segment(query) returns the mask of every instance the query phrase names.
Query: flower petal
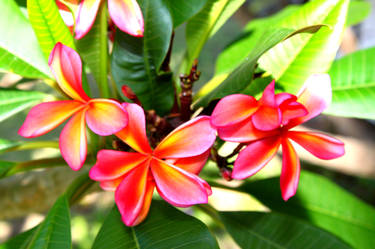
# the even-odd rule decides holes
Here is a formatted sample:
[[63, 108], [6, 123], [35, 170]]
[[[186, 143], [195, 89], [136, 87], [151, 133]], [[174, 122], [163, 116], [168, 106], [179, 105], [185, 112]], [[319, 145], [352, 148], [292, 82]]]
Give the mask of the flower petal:
[[143, 207], [146, 194], [148, 171], [149, 173], [149, 161], [146, 161], [145, 163], [137, 167], [131, 171], [126, 175], [124, 179], [118, 187], [115, 193], [115, 201], [121, 214], [123, 222], [128, 226], [133, 226]]
[[194, 174], [197, 175], [199, 174], [206, 162], [210, 154], [210, 150], [207, 150], [206, 152], [200, 155], [192, 157], [178, 159], [174, 162], [172, 164], [186, 171]]
[[279, 108], [276, 108], [268, 106], [262, 105], [257, 111], [253, 116], [252, 114], [252, 121], [255, 128], [262, 131], [269, 131], [275, 129], [279, 127], [281, 123], [281, 112]]
[[295, 101], [285, 101], [284, 103], [280, 105], [280, 109], [282, 113], [282, 123], [283, 125], [287, 125], [288, 124], [289, 120], [300, 117], [306, 116], [308, 113], [307, 109], [301, 104]]
[[71, 48], [66, 46], [59, 42], [55, 46], [51, 53], [48, 61], [50, 68], [60, 87], [63, 91], [73, 99], [85, 102], [91, 99], [87, 96], [82, 87], [82, 63], [78, 53]]
[[74, 24], [74, 18], [73, 14], [69, 8], [65, 5], [66, 4], [60, 1], [61, 0], [56, 0], [56, 4], [59, 10], [59, 12], [65, 24], [69, 29], [72, 33], [73, 30]]
[[147, 181], [146, 190], [146, 192], [144, 196], [144, 202], [142, 208], [139, 213], [136, 219], [133, 223], [132, 225], [135, 226], [142, 222], [147, 216], [148, 213], [150, 208], [154, 190], [155, 187], [155, 183], [152, 181]]
[[277, 106], [278, 106], [285, 102], [286, 101], [296, 101], [297, 99], [297, 97], [296, 96], [289, 93], [287, 93], [283, 92], [283, 93], [276, 94], [275, 99], [276, 97], [276, 102]]
[[94, 99], [89, 101], [89, 107], [86, 113], [86, 120], [87, 124], [92, 131], [97, 134], [102, 136], [106, 136], [111, 135], [123, 129], [128, 123], [128, 117], [127, 113], [121, 105], [117, 101], [106, 99]]
[[33, 107], [28, 114], [25, 121], [19, 130], [18, 134], [24, 137], [29, 138], [40, 136], [50, 131], [55, 128], [62, 123], [72, 115], [77, 112], [85, 106], [81, 102], [70, 100], [64, 100], [60, 101], [47, 102], [39, 104]]
[[283, 155], [282, 164], [282, 169], [280, 179], [280, 185], [283, 199], [286, 201], [291, 197], [295, 195], [297, 188], [299, 180], [300, 172], [300, 164], [299, 159], [291, 143], [287, 139], [283, 139], [282, 144], [282, 151]]
[[144, 22], [142, 13], [140, 8], [136, 0], [108, 0], [108, 8], [111, 18], [118, 28], [124, 32], [137, 37], [142, 37], [144, 30]]
[[253, 124], [251, 119], [247, 119], [241, 122], [230, 126], [219, 128], [217, 129], [219, 137], [224, 140], [227, 141], [232, 142], [245, 143], [249, 142], [263, 138], [272, 136], [279, 133], [278, 132], [277, 130], [267, 131], [262, 131], [255, 128]]
[[86, 158], [87, 150], [86, 128], [85, 121], [85, 112], [84, 110], [75, 114], [68, 122], [63, 129], [60, 135], [59, 145], [62, 156], [68, 164], [73, 170], [79, 170], [82, 166]]
[[207, 190], [208, 185], [201, 179], [197, 176], [172, 165], [170, 165], [163, 161], [156, 159], [151, 160], [151, 169], [156, 185], [158, 191], [161, 197], [171, 204], [180, 207], [185, 207], [190, 206], [196, 204], [207, 203], [208, 199], [208, 195], [210, 194]]
[[127, 112], [129, 120], [127, 126], [123, 129], [115, 134], [118, 137], [126, 143], [135, 150], [139, 152], [147, 154], [152, 153], [152, 150], [148, 142], [146, 134], [145, 117], [143, 109], [137, 104], [132, 104], [124, 103], [122, 105]]
[[100, 182], [100, 186], [103, 190], [108, 191], [116, 191], [117, 188], [125, 177], [125, 175], [120, 177], [114, 180], [102, 181]]
[[328, 107], [331, 101], [332, 97], [331, 83], [330, 78], [328, 74], [314, 74], [307, 79], [301, 91], [298, 95], [297, 101], [303, 105], [304, 105], [308, 112], [307, 116], [300, 117], [293, 120], [288, 125], [288, 127], [293, 127], [305, 122], [319, 115], [322, 111]]
[[223, 127], [235, 124], [240, 122], [247, 118], [257, 110], [258, 106], [257, 102], [254, 97], [242, 94], [234, 94], [225, 97], [219, 101], [214, 110], [211, 116], [211, 124], [215, 127]]
[[277, 107], [275, 92], [275, 81], [273, 80], [265, 89], [261, 98], [259, 101], [261, 105], [263, 105], [275, 108], [276, 107]]
[[100, 150], [97, 155], [97, 161], [95, 165], [91, 169], [89, 173], [91, 179], [98, 181], [104, 181], [113, 180], [125, 174], [131, 170], [135, 167], [143, 163], [148, 157], [142, 154], [138, 153], [127, 152], [110, 150]]
[[92, 26], [95, 20], [100, 4], [101, 0], [82, 0], [79, 6], [76, 23], [75, 31], [76, 35], [75, 37], [76, 39], [80, 39], [88, 33]]
[[216, 138], [216, 130], [211, 126], [210, 121], [210, 117], [206, 116], [201, 116], [187, 122], [183, 124], [178, 127], [173, 131], [165, 138], [161, 141], [154, 151], [154, 155], [159, 158], [173, 158], [190, 157], [194, 156], [199, 155], [207, 151], [213, 144]]
[[243, 150], [239, 154], [234, 164], [234, 167], [232, 173], [232, 178], [237, 179], [244, 179], [253, 175], [265, 166], [276, 154], [281, 143], [281, 139], [277, 136], [269, 138], [262, 139], [251, 143]]
[[339, 140], [321, 133], [314, 132], [310, 132], [288, 131], [288, 137], [300, 145], [315, 156], [321, 159], [327, 160], [337, 158], [345, 154], [344, 143]]

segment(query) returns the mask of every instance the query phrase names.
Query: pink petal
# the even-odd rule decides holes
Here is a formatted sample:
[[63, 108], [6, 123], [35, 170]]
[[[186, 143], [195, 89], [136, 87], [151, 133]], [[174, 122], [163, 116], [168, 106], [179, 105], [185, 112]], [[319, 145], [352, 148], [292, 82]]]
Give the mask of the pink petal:
[[277, 107], [276, 102], [276, 97], [274, 91], [275, 93], [275, 81], [273, 80], [265, 89], [261, 98], [259, 101], [261, 105], [263, 105], [271, 107]]
[[115, 135], [122, 140], [135, 150], [142, 153], [149, 154], [153, 152], [148, 142], [146, 134], [145, 117], [143, 109], [137, 104], [132, 104], [124, 103], [122, 105], [127, 112], [129, 120], [127, 126]]
[[114, 180], [102, 181], [100, 182], [100, 186], [103, 190], [108, 191], [115, 191], [125, 177], [125, 175], [120, 177]]
[[143, 37], [144, 27], [144, 22], [142, 13], [140, 8], [136, 0], [108, 0], [108, 8], [111, 18], [116, 25], [122, 31], [134, 36], [139, 37]]
[[18, 134], [24, 137], [30, 138], [40, 136], [50, 131], [55, 128], [62, 123], [72, 115], [77, 112], [81, 109], [85, 107], [82, 103], [78, 101], [68, 100], [60, 101], [47, 102], [39, 104], [33, 107], [28, 114], [25, 121], [19, 130]]
[[176, 162], [170, 163], [188, 172], [198, 175], [202, 169], [206, 162], [210, 154], [210, 150], [207, 150], [206, 152], [200, 155], [192, 157], [185, 158], [181, 158], [174, 161]]
[[64, 3], [59, 0], [56, 0], [56, 3], [59, 9], [59, 12], [66, 26], [68, 27], [70, 31], [72, 31], [74, 26], [74, 18], [73, 14], [70, 10]]
[[207, 203], [210, 192], [208, 192], [208, 184], [197, 176], [172, 165], [170, 165], [163, 161], [157, 159], [151, 160], [151, 169], [156, 185], [158, 191], [161, 197], [173, 205], [181, 207], [185, 207], [190, 206], [196, 204]]
[[146, 192], [144, 196], [144, 202], [142, 208], [139, 213], [136, 219], [133, 223], [132, 226], [135, 226], [139, 224], [146, 218], [150, 208], [152, 200], [155, 184], [153, 181], [147, 181], [146, 190]]
[[327, 160], [337, 158], [345, 154], [344, 143], [339, 140], [321, 133], [312, 132], [308, 132], [288, 131], [288, 137], [293, 140], [299, 144], [308, 151], [318, 158]]
[[263, 138], [272, 136], [276, 134], [280, 134], [278, 130], [266, 131], [262, 131], [255, 128], [253, 124], [251, 119], [247, 119], [237, 124], [221, 128], [218, 128], [218, 134], [220, 138], [226, 141], [233, 142], [245, 143], [249, 142]]
[[269, 131], [277, 128], [280, 127], [281, 121], [281, 112], [279, 108], [276, 108], [268, 106], [262, 105], [252, 117], [252, 121], [255, 128], [262, 131]]
[[289, 120], [300, 117], [306, 116], [308, 113], [307, 109], [301, 104], [295, 101], [285, 101], [284, 103], [280, 105], [280, 109], [282, 113], [282, 124], [284, 125], [288, 124]]
[[297, 188], [299, 180], [300, 172], [300, 164], [299, 159], [291, 143], [287, 139], [283, 139], [282, 146], [283, 159], [282, 160], [282, 170], [280, 178], [280, 185], [283, 199], [286, 201], [291, 197], [295, 195]]
[[124, 179], [118, 187], [115, 193], [115, 201], [121, 214], [123, 222], [128, 226], [133, 226], [143, 207], [146, 194], [148, 171], [149, 173], [149, 160], [143, 164], [137, 167], [128, 173]]
[[214, 110], [211, 116], [211, 124], [215, 127], [223, 127], [235, 124], [240, 122], [247, 118], [257, 110], [258, 106], [257, 102], [254, 97], [242, 94], [234, 94], [225, 97], [219, 101]]
[[253, 175], [265, 166], [276, 154], [280, 145], [281, 139], [277, 136], [263, 139], [250, 143], [244, 150], [242, 150], [239, 154], [234, 164], [234, 167], [232, 173], [232, 177], [235, 179], [244, 179]]
[[308, 112], [308, 115], [292, 120], [288, 125], [288, 127], [293, 127], [305, 122], [319, 115], [322, 111], [328, 107], [331, 101], [332, 97], [331, 83], [330, 78], [328, 74], [316, 74], [309, 77], [306, 81], [301, 91], [298, 95], [298, 102], [305, 106]]
[[117, 101], [106, 99], [94, 99], [89, 101], [89, 107], [86, 113], [86, 120], [87, 124], [92, 131], [97, 134], [102, 136], [106, 136], [111, 135], [123, 129], [128, 123], [128, 114], [121, 105]]
[[69, 121], [65, 126], [60, 135], [60, 139], [59, 143], [62, 156], [68, 164], [73, 170], [79, 170], [82, 166], [86, 158], [87, 150], [86, 128], [85, 123], [85, 112], [84, 110], [75, 114]]
[[88, 33], [92, 26], [95, 20], [100, 4], [101, 0], [82, 0], [80, 4], [79, 5], [76, 23], [75, 31], [76, 35], [75, 37], [76, 39], [80, 39]]
[[173, 131], [165, 138], [161, 141], [154, 151], [154, 155], [159, 158], [173, 158], [190, 157], [194, 156], [199, 155], [207, 151], [213, 144], [216, 138], [216, 130], [211, 126], [210, 121], [210, 117], [206, 116], [200, 116], [183, 124], [178, 127]]
[[59, 42], [55, 46], [50, 55], [49, 60], [49, 64], [50, 68], [60, 87], [64, 92], [72, 98], [80, 101], [85, 102], [91, 99], [87, 96], [82, 87], [82, 63], [78, 53], [71, 48], [66, 46]]
[[296, 96], [289, 93], [287, 93], [283, 92], [283, 93], [276, 94], [275, 99], [276, 97], [276, 102], [277, 106], [281, 105], [284, 102], [288, 100], [289, 101], [296, 101], [297, 99], [297, 97]]
[[97, 155], [97, 161], [95, 165], [91, 169], [89, 174], [91, 179], [98, 181], [104, 181], [113, 180], [120, 177], [125, 174], [131, 170], [135, 167], [143, 163], [148, 157], [142, 154], [138, 153], [127, 152], [110, 150], [100, 150]]

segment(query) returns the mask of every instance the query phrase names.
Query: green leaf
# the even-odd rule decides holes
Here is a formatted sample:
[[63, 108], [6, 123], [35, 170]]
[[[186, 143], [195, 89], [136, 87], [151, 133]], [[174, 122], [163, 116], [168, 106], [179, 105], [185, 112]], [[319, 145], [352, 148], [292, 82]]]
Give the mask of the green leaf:
[[375, 112], [374, 108], [375, 102], [375, 72], [374, 68], [375, 62], [375, 47], [361, 50], [345, 56], [334, 62], [329, 72], [332, 82], [332, 88], [333, 94], [332, 99], [332, 103], [325, 113], [342, 116], [372, 119], [375, 119]]
[[274, 178], [246, 183], [239, 188], [254, 196], [272, 210], [298, 217], [330, 232], [349, 244], [354, 248], [363, 249], [371, 249], [375, 244], [375, 222], [375, 209], [344, 190], [324, 177], [303, 171], [301, 173], [300, 180], [297, 192], [295, 196], [286, 202], [282, 200], [279, 187], [279, 178]]
[[40, 92], [31, 91], [9, 90], [0, 88], [0, 122], [31, 106], [32, 106], [41, 101], [47, 96]]
[[200, 11], [205, 4], [206, 4], [207, 0], [192, 0], [188, 1], [184, 0], [164, 0], [164, 1], [169, 8], [173, 21], [174, 27], [176, 27], [180, 25]]
[[6, 176], [8, 173], [16, 164], [15, 162], [0, 161], [0, 179]]
[[29, 18], [43, 52], [44, 56], [48, 59], [51, 52], [57, 42], [61, 42], [65, 45], [75, 49], [74, 41], [73, 37], [68, 28], [65, 24], [60, 14], [57, 6], [54, 0], [27, 0], [27, 7]]
[[161, 115], [169, 112], [172, 107], [174, 100], [174, 90], [171, 73], [162, 72], [160, 68], [167, 54], [170, 45], [170, 41], [172, 34], [172, 20], [168, 9], [162, 0], [144, 0], [138, 1], [143, 11], [145, 26], [144, 38], [136, 38], [121, 32], [117, 32], [111, 59], [112, 71], [113, 77], [120, 92], [123, 85], [128, 85], [135, 93], [142, 103], [145, 110], [154, 109]]
[[329, 233], [308, 223], [290, 216], [276, 213], [246, 212], [221, 212], [220, 216], [224, 223], [224, 224], [228, 231], [237, 243], [242, 249], [264, 248], [279, 249], [310, 248], [329, 249], [334, 248], [347, 249], [351, 248], [342, 241]]
[[204, 45], [210, 37], [212, 37], [221, 27], [232, 15], [246, 0], [208, 0], [206, 4], [201, 11], [190, 20], [187, 24], [186, 30], [187, 48], [185, 59], [183, 66], [182, 73], [189, 73], [191, 67], [194, 60], [198, 58]]
[[72, 245], [70, 227], [70, 214], [68, 202], [65, 196], [61, 196], [55, 203], [42, 223], [38, 226], [26, 245], [19, 249], [41, 249], [39, 248], [48, 249], [69, 249]]
[[0, 249], [14, 249], [27, 248], [27, 245], [30, 241], [34, 232], [36, 231], [37, 227], [33, 227], [35, 228], [26, 231], [13, 237], [4, 243], [0, 245]]
[[21, 11], [18, 5], [12, 0], [0, 0], [0, 6], [2, 14], [0, 16], [0, 31], [1, 35], [0, 44], [0, 70], [12, 72], [28, 78], [51, 78], [51, 76], [47, 63], [44, 58], [35, 35], [30, 24], [27, 19]]
[[153, 200], [150, 211], [146, 220], [139, 225], [134, 227], [127, 227], [122, 223], [121, 216], [116, 207], [114, 207], [101, 228], [92, 248], [97, 249], [109, 248], [114, 249], [123, 249], [136, 248], [141, 249], [150, 248], [155, 249], [178, 248], [184, 248], [189, 249], [193, 248], [206, 249], [218, 248], [215, 238], [213, 238], [208, 229], [203, 223], [195, 218], [185, 214], [172, 207], [164, 202]]
[[368, 17], [371, 11], [371, 3], [366, 1], [358, 0], [351, 0], [349, 4], [347, 20], [346, 21], [346, 26], [353, 26], [358, 24], [364, 20]]
[[212, 100], [221, 98], [228, 95], [241, 92], [249, 85], [253, 78], [253, 74], [255, 69], [256, 64], [260, 56], [261, 56], [267, 51], [280, 42], [289, 38], [297, 34], [304, 32], [315, 32], [321, 28], [321, 25], [314, 25], [316, 26], [305, 27], [301, 29], [296, 31], [294, 30], [281, 28], [277, 29], [270, 29], [266, 30], [258, 41], [254, 48], [250, 53], [245, 59], [243, 63], [238, 67], [222, 82], [215, 88], [210, 92], [200, 99], [194, 104], [194, 108], [202, 106], [207, 106]]
[[320, 24], [330, 25], [321, 29], [313, 35], [303, 35], [294, 37], [279, 44], [262, 56], [259, 61], [260, 67], [272, 75], [281, 85], [285, 91], [292, 93], [297, 93], [300, 88], [308, 77], [314, 73], [322, 73], [328, 71], [335, 57], [340, 44], [342, 35], [345, 25], [349, 0], [315, 0], [307, 3], [301, 8], [278, 23], [278, 27], [297, 29], [306, 26]]

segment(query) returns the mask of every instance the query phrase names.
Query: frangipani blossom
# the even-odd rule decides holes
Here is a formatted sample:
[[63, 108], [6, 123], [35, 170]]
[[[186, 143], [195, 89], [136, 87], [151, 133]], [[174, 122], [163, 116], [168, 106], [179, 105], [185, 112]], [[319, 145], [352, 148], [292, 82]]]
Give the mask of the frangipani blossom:
[[162, 198], [171, 204], [180, 207], [187, 207], [195, 204], [206, 203], [211, 192], [210, 186], [203, 180], [196, 175], [201, 171], [209, 155], [209, 151], [216, 138], [216, 131], [210, 124], [210, 117], [204, 116], [196, 118], [178, 127], [162, 140], [154, 150], [150, 146], [146, 137], [144, 112], [141, 107], [136, 104], [122, 104], [129, 114], [129, 125], [116, 135], [137, 152], [128, 152], [109, 150], [100, 150], [97, 156], [97, 162], [90, 171], [90, 178], [101, 182], [102, 189], [115, 191], [115, 200], [121, 214], [123, 222], [128, 226], [134, 226], [144, 220], [148, 212], [155, 187]]
[[28, 114], [24, 123], [17, 133], [24, 137], [31, 138], [40, 136], [50, 131], [58, 126], [70, 117], [72, 117], [65, 126], [60, 135], [59, 143], [61, 154], [68, 164], [73, 170], [79, 170], [82, 166], [85, 160], [87, 152], [86, 127], [86, 123], [94, 133], [104, 136], [113, 134], [124, 128], [128, 122], [128, 116], [121, 104], [113, 100], [105, 99], [92, 99], [87, 96], [82, 87], [82, 64], [79, 55], [72, 49], [58, 42], [50, 54], [49, 63], [50, 68], [60, 87], [72, 100], [67, 100], [47, 102], [39, 104], [33, 107]]
[[[281, 145], [283, 156], [280, 183], [283, 200], [287, 200], [295, 194], [298, 184], [300, 172], [300, 166], [298, 157], [290, 140], [294, 141], [318, 158], [328, 160], [342, 156], [345, 152], [343, 143], [336, 139], [320, 133], [291, 130], [292, 128], [317, 116], [328, 106], [331, 100], [331, 87], [329, 75], [323, 74], [310, 76], [298, 96], [287, 93], [274, 94], [274, 81], [267, 87], [260, 101], [256, 101], [253, 97], [239, 94], [231, 95], [224, 98], [218, 103], [213, 112], [211, 122], [213, 126], [217, 128], [219, 136], [222, 140], [248, 144], [239, 154], [234, 164], [232, 179], [243, 179], [252, 176], [265, 166], [276, 154]], [[266, 110], [265, 113], [258, 114], [258, 110]], [[277, 128], [269, 129], [277, 123]], [[262, 129], [263, 124], [266, 128]]]
[[[139, 37], [143, 37], [144, 27], [144, 22], [142, 13], [140, 8], [136, 0], [108, 0], [108, 9], [110, 16], [112, 20], [120, 30], [129, 34], [133, 36]], [[94, 22], [100, 6], [101, 2], [106, 0], [82, 0], [78, 5], [78, 9], [76, 14], [75, 37], [76, 39], [80, 39], [88, 33], [92, 26]], [[65, 22], [67, 19], [66, 25], [71, 25], [70, 19], [63, 16]], [[60, 9], [60, 13], [65, 15], [63, 6], [58, 5]]]

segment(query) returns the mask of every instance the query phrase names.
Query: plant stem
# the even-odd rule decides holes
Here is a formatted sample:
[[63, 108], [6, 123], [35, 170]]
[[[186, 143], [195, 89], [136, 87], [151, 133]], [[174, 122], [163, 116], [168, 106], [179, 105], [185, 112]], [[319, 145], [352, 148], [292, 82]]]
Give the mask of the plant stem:
[[30, 150], [44, 148], [59, 148], [59, 143], [56, 141], [34, 141], [30, 142], [26, 142], [24, 143], [8, 149], [4, 151], [7, 152], [15, 151]]
[[100, 79], [98, 83], [101, 98], [109, 98], [110, 96], [109, 88], [108, 83], [108, 40], [107, 35], [108, 37], [107, 30], [108, 26], [107, 13], [107, 2], [103, 1], [100, 7], [100, 8], [97, 19], [98, 17], [100, 20], [100, 28], [99, 26], [100, 32]]
[[69, 201], [69, 205], [71, 206], [78, 201], [95, 182], [89, 178], [89, 176], [88, 172], [85, 172], [75, 179], [68, 188], [65, 193], [66, 196]]

